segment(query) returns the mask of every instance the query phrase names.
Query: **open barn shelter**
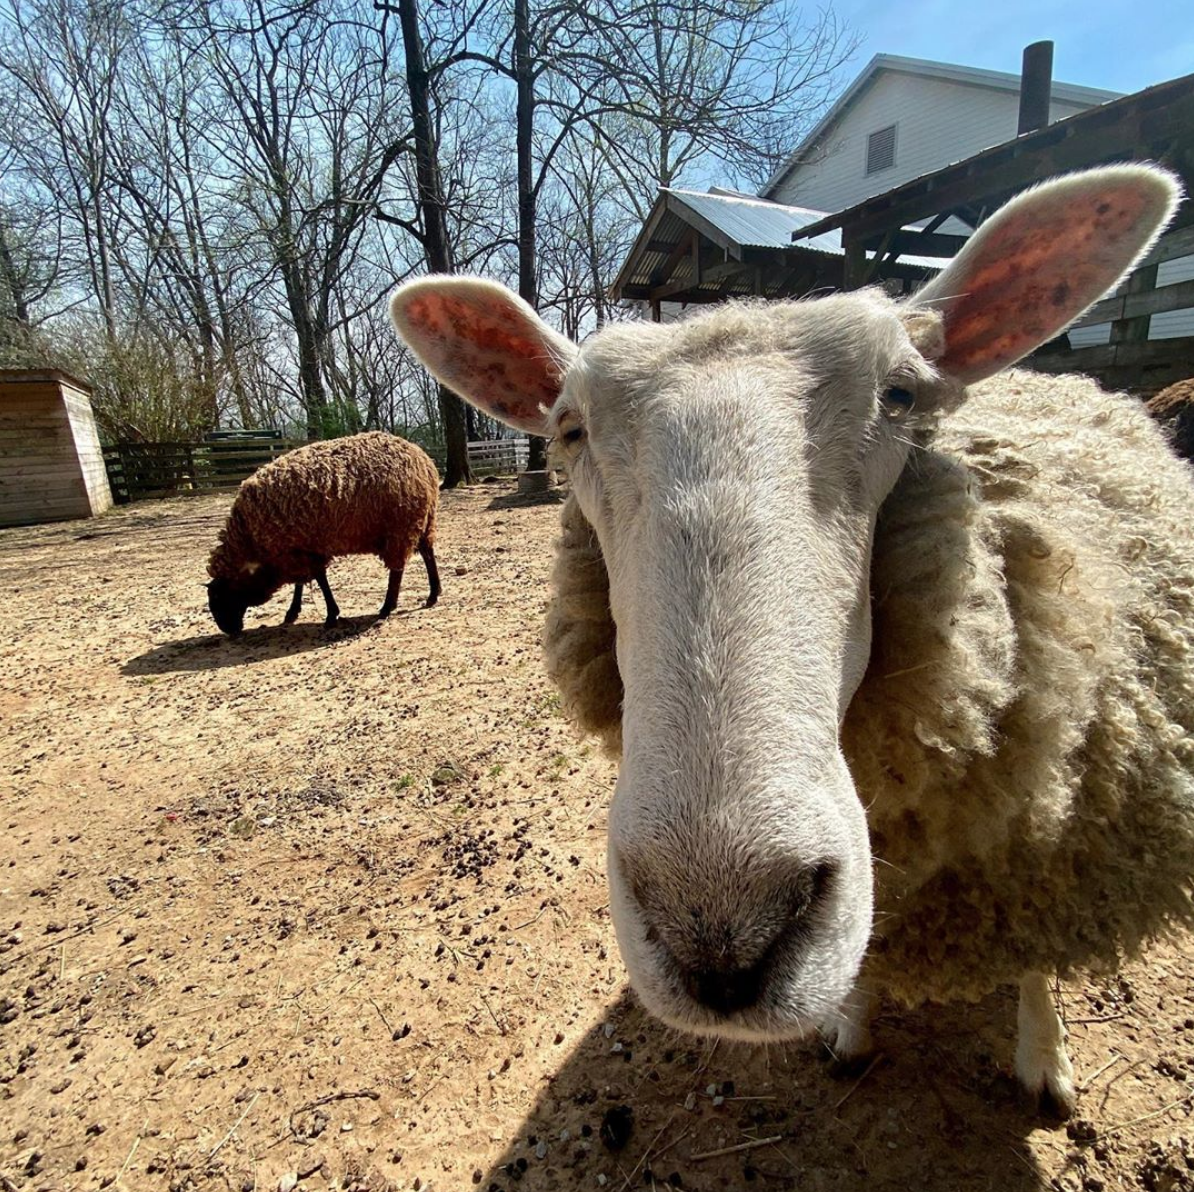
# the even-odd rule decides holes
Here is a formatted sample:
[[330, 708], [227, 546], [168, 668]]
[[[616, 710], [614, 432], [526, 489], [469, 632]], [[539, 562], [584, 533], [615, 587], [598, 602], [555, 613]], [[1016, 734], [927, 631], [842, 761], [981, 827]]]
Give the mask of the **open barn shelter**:
[[[800, 297], [821, 289], [834, 290], [843, 288], [845, 262], [840, 231], [794, 240], [801, 231], [824, 218], [824, 212], [785, 205], [717, 188], [708, 193], [662, 188], [611, 290], [615, 298], [646, 303], [655, 322], [666, 319], [671, 308], [751, 296], [773, 299]], [[928, 277], [940, 264], [934, 260], [905, 254], [899, 261], [883, 265], [878, 276], [900, 293]]]
[[88, 384], [58, 370], [0, 370], [0, 526], [23, 525], [95, 516], [109, 509], [113, 504]]

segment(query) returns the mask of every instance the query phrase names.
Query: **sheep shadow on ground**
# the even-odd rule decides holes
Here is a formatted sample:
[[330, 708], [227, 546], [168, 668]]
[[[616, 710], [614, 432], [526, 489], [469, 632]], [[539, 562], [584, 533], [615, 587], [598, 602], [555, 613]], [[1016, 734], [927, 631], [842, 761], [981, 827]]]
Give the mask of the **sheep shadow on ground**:
[[[218, 632], [161, 644], [127, 661], [121, 668], [121, 674], [132, 676], [160, 675], [168, 673], [201, 671], [254, 664], [269, 659], [287, 657], [330, 646], [338, 642], [365, 632], [379, 623], [379, 618], [375, 614], [340, 618], [333, 627], [326, 627], [320, 622], [300, 622], [290, 626], [277, 624], [254, 627], [231, 639]], [[405, 609], [392, 613], [392, 619], [402, 618]]]
[[1060, 1129], [1025, 1108], [1010, 1072], [1015, 1030], [1014, 994], [992, 995], [978, 1006], [939, 1007], [913, 1012], [885, 1009], [875, 1024], [880, 1056], [859, 1076], [835, 1080], [813, 1044], [756, 1048], [687, 1038], [653, 1021], [627, 993], [607, 1011], [606, 1022], [589, 1031], [549, 1078], [537, 1102], [497, 1163], [472, 1177], [484, 1192], [560, 1192], [573, 1188], [739, 1190], [752, 1186], [806, 1192], [971, 1192], [1035, 1192], [1047, 1184], [1025, 1140], [1034, 1129]]

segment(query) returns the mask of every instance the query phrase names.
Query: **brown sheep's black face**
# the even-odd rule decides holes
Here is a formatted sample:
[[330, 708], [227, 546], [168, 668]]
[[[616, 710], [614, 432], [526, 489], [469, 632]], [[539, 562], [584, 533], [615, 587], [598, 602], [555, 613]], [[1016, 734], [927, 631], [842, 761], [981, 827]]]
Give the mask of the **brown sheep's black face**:
[[207, 585], [209, 609], [219, 629], [230, 636], [235, 636], [242, 631], [244, 615], [250, 602], [241, 594], [228, 579], [214, 579]]
[[239, 581], [226, 578], [215, 578], [207, 585], [209, 609], [219, 629], [230, 636], [235, 636], [242, 631], [244, 615], [248, 607], [265, 603], [279, 586], [270, 568], [261, 567]]

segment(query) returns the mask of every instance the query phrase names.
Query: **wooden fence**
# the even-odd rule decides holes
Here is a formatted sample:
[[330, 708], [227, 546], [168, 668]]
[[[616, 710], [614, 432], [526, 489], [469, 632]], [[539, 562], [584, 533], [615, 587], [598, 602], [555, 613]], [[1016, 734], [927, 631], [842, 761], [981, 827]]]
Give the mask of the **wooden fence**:
[[1155, 391], [1194, 373], [1194, 336], [1150, 339], [1150, 322], [1152, 315], [1194, 309], [1194, 279], [1157, 287], [1159, 265], [1194, 253], [1194, 225], [1164, 235], [1113, 295], [1098, 303], [1069, 330], [1111, 324], [1107, 343], [1066, 349], [1052, 342], [1028, 358], [1028, 366], [1047, 372], [1079, 372], [1095, 376], [1108, 387], [1143, 393]]
[[[235, 488], [260, 467], [304, 443], [273, 436], [238, 435], [201, 443], [162, 443], [124, 444], [104, 448], [103, 454], [113, 498], [118, 503]], [[527, 438], [468, 442], [469, 464], [476, 475], [521, 471], [527, 466], [529, 446]], [[442, 471], [444, 465], [443, 452], [432, 449], [429, 453]]]
[[303, 444], [274, 437], [234, 438], [201, 443], [162, 443], [126, 444], [104, 448], [104, 457], [113, 497], [119, 504], [141, 499], [205, 492], [236, 487], [261, 466]]
[[475, 474], [523, 471], [527, 467], [529, 455], [529, 440], [526, 437], [484, 441], [469, 441], [467, 445], [470, 468]]

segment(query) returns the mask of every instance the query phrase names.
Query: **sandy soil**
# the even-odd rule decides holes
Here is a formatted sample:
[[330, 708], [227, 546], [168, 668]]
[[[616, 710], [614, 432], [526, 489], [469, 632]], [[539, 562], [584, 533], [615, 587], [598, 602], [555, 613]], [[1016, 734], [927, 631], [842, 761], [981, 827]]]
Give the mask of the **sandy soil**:
[[385, 575], [376, 560], [343, 561], [331, 576], [346, 622], [324, 632], [317, 596], [294, 628], [282, 629], [283, 595], [256, 613], [238, 642], [215, 637], [204, 606], [203, 566], [228, 502], [213, 498], [135, 505], [96, 522], [0, 532], [4, 628], [0, 654], [0, 1189], [507, 1189], [747, 1188], [937, 1192], [1194, 1188], [1194, 968], [1188, 941], [1158, 948], [1116, 980], [1061, 989], [1083, 1096], [1069, 1126], [1038, 1121], [1019, 1104], [1010, 1074], [1016, 1005], [1010, 991], [975, 1007], [883, 1012], [876, 1031], [884, 1056], [860, 1081], [834, 1081], [810, 1048], [715, 1047], [676, 1036], [649, 1021], [628, 996], [608, 917], [603, 864], [604, 819], [614, 769], [562, 722], [536, 652], [556, 499], [527, 504], [502, 484], [445, 495], [440, 547], [444, 600], [425, 611], [422, 567], [411, 564], [399, 615], [375, 625]]

